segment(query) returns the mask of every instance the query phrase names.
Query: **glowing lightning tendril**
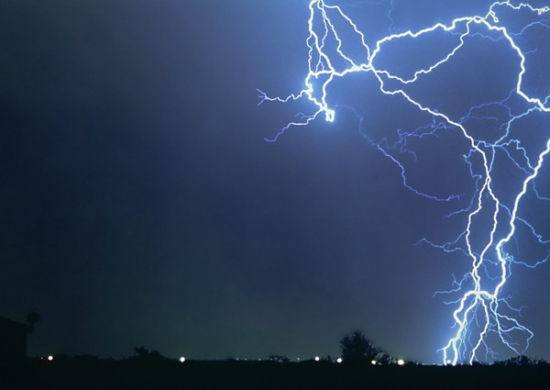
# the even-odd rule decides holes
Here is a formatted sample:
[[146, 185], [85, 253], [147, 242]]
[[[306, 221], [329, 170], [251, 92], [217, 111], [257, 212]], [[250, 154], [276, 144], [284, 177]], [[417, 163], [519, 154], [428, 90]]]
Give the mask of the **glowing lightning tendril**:
[[[283, 98], [269, 96], [260, 90], [260, 104], [267, 101], [285, 103], [305, 98], [317, 108], [314, 112], [284, 126], [269, 142], [274, 142], [290, 128], [307, 125], [322, 115], [327, 122], [334, 122], [336, 112], [327, 101], [330, 87], [333, 81], [354, 73], [368, 73], [374, 76], [382, 94], [401, 97], [419, 110], [432, 116], [435, 122], [428, 127], [433, 133], [442, 127], [459, 130], [470, 146], [470, 151], [465, 160], [475, 181], [477, 191], [469, 207], [452, 214], [468, 213], [466, 229], [455, 240], [442, 244], [436, 244], [424, 238], [420, 241], [447, 252], [462, 251], [471, 261], [471, 269], [460, 281], [454, 280], [454, 290], [439, 293], [461, 293], [453, 313], [454, 333], [442, 349], [443, 363], [455, 365], [464, 361], [470, 364], [479, 359], [478, 355], [483, 347], [488, 353], [487, 336], [493, 332], [506, 347], [518, 354], [522, 352], [512, 338], [514, 334], [524, 334], [526, 350], [534, 334], [506, 311], [516, 311], [501, 294], [510, 274], [511, 263], [532, 267], [542, 264], [546, 259], [532, 265], [517, 260], [506, 250], [506, 246], [514, 237], [518, 224], [525, 225], [541, 245], [549, 243], [524, 219], [518, 215], [519, 204], [531, 185], [538, 199], [549, 200], [539, 194], [534, 183], [550, 150], [550, 138], [535, 162], [531, 161], [519, 140], [509, 138], [511, 125], [517, 120], [533, 112], [550, 112], [549, 97], [539, 98], [528, 95], [523, 88], [523, 80], [526, 73], [526, 55], [516, 43], [515, 38], [536, 24], [550, 29], [550, 24], [543, 20], [529, 24], [519, 33], [513, 33], [501, 24], [498, 14], [501, 9], [530, 12], [538, 18], [550, 13], [550, 7], [537, 8], [525, 3], [514, 4], [510, 1], [501, 1], [491, 4], [486, 14], [455, 18], [449, 24], [439, 23], [417, 31], [406, 31], [385, 36], [369, 47], [366, 37], [338, 5], [327, 4], [326, 0], [309, 0], [308, 38], [307, 39], [309, 70], [301, 91]], [[508, 44], [519, 60], [519, 70], [513, 93], [522, 98], [530, 109], [514, 116], [511, 111], [502, 136], [495, 143], [477, 139], [469, 133], [464, 124], [479, 107], [473, 107], [465, 118], [457, 120], [414, 99], [404, 89], [448, 62], [463, 48], [467, 35], [479, 34], [471, 32], [474, 26], [483, 28]], [[458, 44], [438, 61], [427, 67], [419, 69], [408, 79], [376, 66], [376, 60], [386, 44], [406, 38], [414, 39], [435, 32], [447, 32], [459, 36]], [[493, 163], [496, 150], [502, 150], [515, 165], [526, 175], [521, 187], [510, 207], [496, 196], [493, 186]], [[474, 250], [472, 244], [472, 229], [474, 218], [486, 210], [490, 210], [492, 222], [487, 240], [480, 251]], [[336, 21], [352, 29], [362, 46], [364, 60], [359, 61], [346, 52]], [[404, 166], [380, 143], [374, 146], [400, 168], [403, 184], [418, 195], [437, 201], [451, 201], [458, 196], [441, 197], [423, 192], [409, 185]], [[481, 272], [489, 264], [495, 265], [499, 271], [491, 288], [485, 287], [488, 274]], [[474, 173], [472, 159], [474, 155], [481, 159], [481, 173]], [[412, 136], [421, 137], [423, 133], [401, 133], [404, 138]], [[522, 161], [512, 155], [509, 148], [522, 154]], [[490, 103], [505, 106], [506, 101]], [[400, 87], [390, 89], [389, 82]], [[489, 253], [494, 253], [496, 260], [490, 259]], [[389, 20], [393, 10], [392, 0]], [[475, 322], [476, 332], [472, 331]]]

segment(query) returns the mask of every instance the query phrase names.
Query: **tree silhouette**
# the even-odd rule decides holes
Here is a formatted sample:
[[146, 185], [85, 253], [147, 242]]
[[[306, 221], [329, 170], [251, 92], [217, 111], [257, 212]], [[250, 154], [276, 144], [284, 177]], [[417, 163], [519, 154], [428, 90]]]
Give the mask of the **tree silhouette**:
[[378, 350], [378, 354], [376, 356], [376, 360], [379, 364], [384, 365], [386, 365], [391, 364], [393, 360], [391, 356], [386, 352], [382, 350]]
[[343, 337], [340, 342], [341, 351], [344, 362], [349, 363], [355, 363], [369, 361], [376, 358], [380, 352], [368, 338], [359, 330], [357, 330]]

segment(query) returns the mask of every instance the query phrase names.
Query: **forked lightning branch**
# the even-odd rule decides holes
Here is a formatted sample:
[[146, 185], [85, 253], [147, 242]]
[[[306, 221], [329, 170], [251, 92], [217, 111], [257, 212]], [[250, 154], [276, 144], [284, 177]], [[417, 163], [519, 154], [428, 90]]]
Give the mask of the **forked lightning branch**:
[[[528, 191], [533, 191], [538, 199], [547, 200], [537, 189], [536, 181], [550, 151], [550, 138], [546, 138], [534, 157], [520, 140], [513, 137], [512, 129], [518, 120], [535, 113], [550, 113], [550, 96], [535, 96], [526, 91], [524, 80], [528, 70], [526, 52], [516, 40], [531, 29], [542, 28], [550, 35], [550, 7], [536, 7], [529, 4], [504, 1], [492, 3], [484, 14], [459, 17], [447, 23], [437, 23], [416, 31], [410, 30], [388, 35], [371, 43], [352, 18], [345, 13], [343, 7], [323, 0], [309, 0], [308, 36], [306, 40], [308, 69], [302, 89], [285, 97], [273, 97], [260, 90], [260, 103], [273, 102], [309, 101], [314, 109], [308, 114], [301, 114], [298, 120], [288, 123], [266, 141], [275, 142], [290, 129], [306, 126], [319, 118], [332, 123], [339, 112], [329, 103], [332, 84], [352, 74], [365, 73], [372, 75], [381, 94], [400, 98], [421, 112], [430, 115], [434, 121], [431, 131], [436, 132], [443, 122], [445, 128], [455, 130], [466, 140], [470, 150], [464, 157], [476, 189], [469, 206], [457, 212], [467, 215], [464, 231], [458, 233], [455, 240], [444, 243], [435, 243], [427, 239], [420, 241], [446, 252], [462, 251], [470, 263], [468, 272], [459, 280], [455, 280], [453, 288], [442, 293], [458, 293], [458, 299], [448, 303], [453, 305], [452, 318], [453, 325], [448, 341], [441, 349], [444, 364], [472, 363], [477, 360], [491, 359], [495, 341], [517, 354], [523, 353], [534, 336], [533, 332], [519, 320], [520, 314], [509, 302], [503, 291], [511, 276], [512, 266], [523, 266], [532, 268], [544, 263], [546, 259], [525, 260], [514, 258], [509, 247], [519, 227], [526, 230], [542, 245], [550, 243], [536, 228], [521, 215], [520, 209]], [[414, 97], [406, 89], [454, 60], [455, 56], [464, 49], [467, 37], [484, 33], [505, 43], [514, 54], [518, 71], [509, 75], [514, 85], [512, 93], [526, 104], [527, 109], [509, 115], [496, 142], [482, 139], [469, 130], [465, 118], [456, 118]], [[390, 44], [409, 39], [417, 39], [435, 34], [452, 34], [457, 37], [455, 45], [428, 65], [415, 70], [407, 78], [377, 65], [379, 57]], [[521, 185], [511, 201], [500, 199], [494, 186], [495, 174], [495, 154], [501, 150], [522, 174]], [[372, 143], [375, 147], [399, 167], [403, 184], [417, 195], [436, 201], [449, 202], [456, 200], [456, 195], [444, 197], [434, 195], [410, 184], [405, 166], [381, 143]], [[504, 12], [529, 15], [532, 19], [518, 31], [506, 26], [501, 20]], [[489, 214], [490, 225], [484, 230], [483, 243], [479, 249], [473, 243], [473, 232], [481, 214]], [[349, 38], [358, 43], [362, 52], [360, 56], [347, 50]], [[485, 271], [489, 265], [497, 270], [497, 275], [490, 275]], [[506, 101], [486, 103], [506, 105]], [[418, 136], [417, 131], [402, 136]], [[472, 107], [468, 115], [478, 107]]]

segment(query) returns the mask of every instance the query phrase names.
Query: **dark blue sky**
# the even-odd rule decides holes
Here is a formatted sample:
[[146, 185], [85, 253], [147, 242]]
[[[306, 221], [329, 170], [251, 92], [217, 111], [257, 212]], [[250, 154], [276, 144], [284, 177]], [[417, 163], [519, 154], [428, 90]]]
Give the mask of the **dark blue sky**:
[[[254, 357], [285, 353], [289, 357], [337, 354], [339, 337], [357, 327], [391, 353], [431, 362], [440, 360], [437, 351], [451, 335], [450, 310], [432, 292], [450, 287], [452, 272], [460, 276], [469, 266], [461, 254], [447, 255], [414, 243], [424, 236], [439, 241], [453, 239], [465, 220], [442, 218], [449, 212], [465, 206], [474, 189], [461, 155], [465, 151], [463, 141], [453, 131], [417, 147], [422, 160], [409, 171], [415, 184], [431, 192], [465, 194], [463, 200], [453, 204], [434, 203], [403, 188], [397, 167], [363, 140], [354, 117], [342, 109], [333, 125], [317, 121], [309, 127], [290, 131], [274, 145], [263, 141], [307, 104], [258, 106], [256, 87], [282, 96], [301, 88], [306, 69], [307, 1], [165, 0], [35, 1], [23, 0], [0, 3], [1, 48], [0, 75], [0, 125], [3, 131], [0, 156], [0, 255], [2, 259], [0, 314], [21, 320], [33, 308], [44, 317], [30, 341], [31, 353], [61, 352], [124, 356], [141, 344], [172, 356], [183, 355], [200, 358]], [[470, 105], [505, 97], [513, 85], [508, 76], [518, 69], [506, 47], [484, 42], [471, 45], [454, 67], [423, 84], [418, 96], [459, 116]], [[422, 125], [427, 117], [417, 116], [400, 99], [381, 97], [371, 79], [345, 81], [335, 89], [335, 104], [354, 104], [368, 119], [364, 130], [377, 139], [394, 137], [397, 127]], [[548, 300], [550, 265], [534, 271], [518, 269], [510, 289], [518, 306], [527, 305], [523, 321], [537, 333], [530, 354], [550, 359]], [[482, 13], [489, 1], [395, 1], [394, 29], [416, 28], [462, 15]], [[343, 3], [373, 41], [388, 33], [390, 25], [384, 5], [367, 5], [351, 0]], [[550, 58], [549, 42], [535, 35], [529, 43], [540, 49], [528, 87], [539, 95], [550, 94], [550, 81], [544, 69]], [[525, 126], [535, 146], [550, 120], [542, 115]], [[536, 203], [524, 210], [548, 230], [548, 205]], [[386, 60], [406, 69], [407, 60], [398, 56]], [[537, 182], [539, 189], [550, 189], [548, 173]], [[512, 169], [503, 167], [504, 183]]]

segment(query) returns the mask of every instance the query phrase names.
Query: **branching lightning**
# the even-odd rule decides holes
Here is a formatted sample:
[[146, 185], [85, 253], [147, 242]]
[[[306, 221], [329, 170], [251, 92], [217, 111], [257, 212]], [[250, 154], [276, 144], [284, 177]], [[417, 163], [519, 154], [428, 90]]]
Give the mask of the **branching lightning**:
[[[365, 35], [341, 7], [324, 0], [309, 0], [309, 9], [307, 46], [308, 52], [308, 70], [302, 90], [286, 97], [272, 97], [260, 90], [260, 103], [269, 102], [286, 103], [301, 100], [309, 101], [314, 107], [313, 112], [287, 124], [267, 142], [275, 142], [291, 128], [306, 126], [321, 117], [330, 122], [334, 122], [337, 108], [329, 104], [330, 88], [335, 81], [355, 73], [368, 73], [374, 77], [380, 93], [400, 98], [420, 111], [431, 116], [432, 122], [414, 131], [398, 131], [400, 152], [407, 152], [407, 142], [411, 137], [420, 138], [442, 131], [458, 131], [468, 143], [469, 151], [464, 157], [476, 190], [468, 206], [447, 216], [467, 215], [466, 227], [451, 241], [439, 244], [424, 238], [418, 241], [448, 253], [459, 252], [465, 255], [471, 264], [469, 271], [459, 280], [453, 277], [453, 289], [435, 294], [459, 294], [457, 299], [447, 303], [454, 305], [452, 335], [441, 349], [444, 364], [472, 363], [477, 360], [491, 357], [493, 353], [488, 341], [489, 334], [494, 335], [503, 345], [519, 355], [527, 349], [534, 333], [515, 318], [520, 314], [502, 293], [510, 277], [512, 264], [533, 268], [546, 262], [547, 258], [530, 263], [512, 256], [509, 249], [519, 227], [524, 228], [541, 244], [550, 244], [519, 212], [521, 203], [530, 189], [538, 200], [550, 200], [536, 187], [536, 180], [550, 151], [550, 137], [533, 158], [518, 139], [512, 138], [511, 128], [518, 120], [537, 112], [550, 113], [550, 96], [539, 97], [528, 94], [523, 86], [527, 67], [527, 56], [536, 53], [536, 49], [524, 52], [515, 41], [531, 28], [538, 27], [550, 30], [550, 7], [535, 7], [527, 3], [514, 3], [510, 1], [498, 1], [491, 4], [485, 14], [459, 17], [448, 23], [438, 23], [416, 31], [411, 30], [394, 33], [393, 1], [389, 2], [388, 18], [392, 25], [390, 34], [369, 45]], [[504, 42], [516, 56], [519, 71], [513, 75], [515, 87], [505, 99], [470, 108], [464, 117], [457, 119], [415, 99], [406, 89], [451, 61], [465, 46], [466, 38], [474, 36]], [[439, 33], [455, 34], [458, 38], [457, 44], [431, 65], [418, 69], [409, 77], [400, 76], [377, 65], [377, 59], [389, 43]], [[494, 166], [496, 153], [502, 153], [523, 175], [522, 183], [511, 203], [498, 198], [494, 186]], [[487, 106], [499, 106], [507, 112], [508, 117], [501, 129], [501, 135], [495, 142], [477, 138], [468, 129], [467, 123]], [[403, 184], [417, 195], [439, 202], [449, 202], [459, 199], [462, 195], [436, 195], [422, 191], [409, 183], [405, 166], [392, 154], [392, 147], [383, 142], [376, 142], [365, 136], [374, 147], [399, 167]], [[529, 13], [536, 19], [515, 33], [501, 23], [501, 11]], [[489, 212], [491, 222], [481, 249], [474, 249], [473, 232], [478, 216]], [[346, 51], [341, 26], [345, 26], [360, 44], [362, 53], [353, 55]], [[527, 108], [518, 114], [506, 104], [513, 97], [520, 97]], [[363, 120], [358, 113], [351, 109], [359, 120]], [[497, 270], [492, 276], [488, 269]]]

